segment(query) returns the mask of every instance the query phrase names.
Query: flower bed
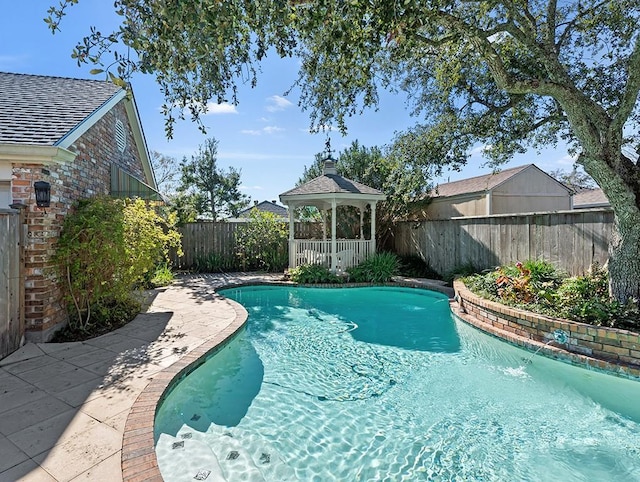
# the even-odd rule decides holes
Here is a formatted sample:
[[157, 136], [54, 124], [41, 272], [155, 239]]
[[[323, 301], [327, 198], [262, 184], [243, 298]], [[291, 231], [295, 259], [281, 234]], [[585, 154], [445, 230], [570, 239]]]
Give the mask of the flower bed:
[[[452, 309], [460, 318], [484, 331], [518, 345], [534, 350], [540, 349], [545, 355], [575, 364], [612, 373], [628, 378], [640, 379], [640, 334], [620, 329], [595, 326], [537, 314], [506, 306], [477, 296], [467, 289], [461, 280], [454, 281], [455, 299], [452, 303]], [[560, 329], [568, 335], [565, 343], [557, 342], [553, 335]], [[562, 341], [563, 336], [556, 336]]]

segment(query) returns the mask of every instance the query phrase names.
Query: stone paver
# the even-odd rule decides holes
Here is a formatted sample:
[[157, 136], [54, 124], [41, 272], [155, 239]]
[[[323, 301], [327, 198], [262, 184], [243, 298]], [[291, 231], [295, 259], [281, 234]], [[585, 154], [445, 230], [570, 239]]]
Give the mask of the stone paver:
[[[112, 333], [83, 342], [56, 344], [28, 344], [0, 362], [0, 482], [79, 481], [161, 480], [155, 457], [153, 434], [153, 417], [156, 403], [169, 382], [182, 370], [235, 333], [246, 319], [246, 311], [239, 305], [217, 294], [215, 290], [220, 286], [280, 282], [281, 275], [238, 273], [209, 275], [188, 275], [180, 278], [171, 286], [150, 292], [148, 309], [126, 326]], [[416, 280], [402, 279], [402, 283], [417, 285]]]
[[[233, 304], [215, 293], [215, 288], [223, 285], [276, 281], [281, 275], [239, 274], [225, 275], [183, 276], [173, 286], [152, 291], [149, 308], [129, 324], [114, 332], [83, 342], [55, 344], [28, 344], [0, 362], [0, 482], [29, 481], [122, 481], [123, 465], [122, 456], [123, 436], [128, 418], [135, 425], [136, 414], [130, 414], [131, 408], [147, 385], [155, 379], [170, 379], [173, 367], [209, 340], [217, 337], [237, 318]], [[153, 450], [153, 434], [146, 444]]]

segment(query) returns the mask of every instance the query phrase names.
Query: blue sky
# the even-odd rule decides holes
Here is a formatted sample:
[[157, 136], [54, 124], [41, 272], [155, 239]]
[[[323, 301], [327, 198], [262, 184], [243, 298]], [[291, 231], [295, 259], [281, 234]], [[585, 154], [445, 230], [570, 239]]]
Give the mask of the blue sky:
[[[219, 142], [218, 159], [220, 167], [234, 166], [242, 171], [242, 190], [254, 200], [276, 200], [279, 194], [293, 187], [307, 165], [312, 164], [315, 153], [323, 151], [326, 133], [310, 134], [308, 114], [298, 107], [296, 92], [284, 97], [285, 93], [295, 80], [299, 63], [294, 59], [283, 60], [273, 57], [264, 62], [257, 88], [241, 87], [239, 91], [239, 106], [211, 105], [210, 113], [203, 118], [208, 134], [204, 136], [190, 120], [177, 121], [172, 141], [165, 138], [163, 117], [159, 109], [164, 100], [152, 76], [137, 75], [131, 80], [149, 150], [153, 150], [178, 158], [193, 155], [208, 136], [214, 136]], [[93, 76], [88, 73], [92, 66], [78, 67], [70, 55], [75, 43], [89, 32], [89, 26], [94, 25], [104, 32], [115, 26], [118, 19], [114, 12], [111, 1], [83, 0], [70, 9], [61, 26], [62, 31], [53, 36], [43, 20], [49, 6], [58, 0], [2, 0], [3, 14], [0, 18], [0, 71], [81, 78], [104, 79], [103, 75]], [[391, 142], [395, 133], [415, 124], [417, 119], [411, 117], [404, 97], [390, 94], [383, 94], [378, 112], [371, 110], [348, 120], [349, 134], [345, 137], [334, 131], [330, 132], [332, 147], [339, 152], [357, 139], [364, 146], [382, 146]], [[550, 149], [539, 154], [533, 151], [516, 158], [505, 167], [533, 163], [547, 172], [559, 168], [570, 171], [572, 162], [564, 149]], [[437, 181], [444, 182], [489, 173], [490, 169], [484, 167], [479, 145], [463, 172], [449, 172]]]

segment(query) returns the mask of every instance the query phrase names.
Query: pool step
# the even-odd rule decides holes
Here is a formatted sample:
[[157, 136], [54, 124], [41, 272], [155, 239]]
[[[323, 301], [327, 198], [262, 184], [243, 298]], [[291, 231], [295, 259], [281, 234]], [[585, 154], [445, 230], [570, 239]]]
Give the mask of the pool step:
[[263, 438], [235, 427], [229, 428], [211, 424], [207, 432], [198, 431], [184, 424], [175, 437], [167, 434], [161, 434], [156, 445], [157, 459], [171, 462], [160, 466], [162, 475], [165, 480], [186, 481], [202, 480], [220, 482], [224, 481], [277, 482], [298, 481], [295, 471], [285, 462], [272, 445]]
[[240, 481], [263, 482], [267, 480], [259, 468], [257, 467], [248, 451], [237, 441], [231, 437], [222, 436], [221, 438], [213, 443], [213, 447], [210, 446], [219, 457], [221, 467], [228, 481]]
[[217, 457], [208, 445], [200, 440], [192, 438], [185, 434], [175, 437], [165, 434], [161, 434], [156, 445], [156, 451], [159, 460], [171, 460], [171, 464], [160, 465], [163, 480], [179, 482], [192, 482], [196, 480], [205, 480], [209, 482], [227, 482], [222, 468]]
[[[235, 475], [232, 470], [234, 465], [232, 460], [228, 460], [230, 456], [235, 457], [237, 452], [238, 457], [246, 455], [261, 475], [267, 481], [289, 482], [298, 480], [293, 469], [288, 465], [272, 445], [260, 436], [235, 427], [223, 427], [212, 425], [206, 435], [211, 442], [211, 449], [217, 454], [224, 471], [228, 462], [230, 473], [235, 477], [230, 477], [229, 480], [236, 480]], [[237, 479], [241, 480], [254, 480], [252, 479]]]

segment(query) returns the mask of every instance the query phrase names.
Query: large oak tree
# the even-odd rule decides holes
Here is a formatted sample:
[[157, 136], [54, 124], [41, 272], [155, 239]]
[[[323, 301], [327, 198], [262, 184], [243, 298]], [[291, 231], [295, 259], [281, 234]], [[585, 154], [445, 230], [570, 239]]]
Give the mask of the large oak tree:
[[[615, 210], [615, 233], [611, 243], [609, 266], [612, 291], [618, 299], [640, 298], [640, 167], [637, 160], [640, 76], [640, 3], [636, 0], [486, 0], [320, 0], [311, 2], [291, 0], [202, 0], [198, 1], [140, 0], [115, 0], [115, 6], [123, 21], [119, 30], [108, 36], [94, 30], [78, 46], [73, 55], [81, 62], [115, 63], [114, 77], [124, 79], [135, 70], [153, 73], [165, 94], [168, 126], [186, 109], [197, 119], [210, 99], [235, 101], [237, 82], [256, 82], [258, 64], [268, 52], [302, 59], [298, 86], [303, 108], [309, 109], [313, 126], [335, 123], [344, 129], [346, 118], [378, 102], [378, 88], [401, 88], [409, 91], [423, 122], [399, 139], [406, 154], [421, 163], [464, 165], [471, 146], [480, 141], [488, 146], [487, 153], [497, 164], [528, 147], [566, 142], [577, 156], [577, 162], [603, 189]], [[50, 12], [49, 23], [54, 31], [68, 6], [78, 0], [64, 0]], [[118, 53], [115, 59], [104, 56], [117, 51], [117, 41], [136, 52], [138, 57]]]

